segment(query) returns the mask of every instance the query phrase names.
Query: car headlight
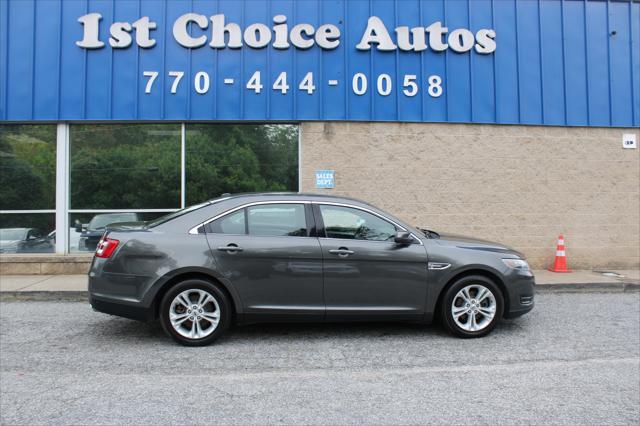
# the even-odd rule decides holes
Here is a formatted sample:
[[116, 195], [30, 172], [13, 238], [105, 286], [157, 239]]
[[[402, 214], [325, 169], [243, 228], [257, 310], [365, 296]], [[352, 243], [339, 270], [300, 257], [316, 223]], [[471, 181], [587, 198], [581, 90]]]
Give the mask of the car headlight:
[[503, 258], [502, 260], [505, 265], [513, 269], [528, 270], [530, 269], [529, 265], [526, 260], [514, 258]]

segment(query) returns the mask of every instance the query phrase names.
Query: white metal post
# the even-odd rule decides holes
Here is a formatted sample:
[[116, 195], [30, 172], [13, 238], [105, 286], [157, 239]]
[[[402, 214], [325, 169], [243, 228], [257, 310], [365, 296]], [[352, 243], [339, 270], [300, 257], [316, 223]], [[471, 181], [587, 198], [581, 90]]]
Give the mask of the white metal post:
[[302, 124], [298, 123], [300, 124], [297, 124], [298, 128], [298, 191], [296, 192], [301, 193], [302, 191], [302, 150]]
[[69, 126], [66, 122], [57, 124], [56, 149], [56, 207], [55, 211], [56, 217], [56, 239], [55, 250], [57, 254], [63, 254], [68, 253], [68, 244], [67, 244], [69, 228], [69, 221], [68, 213], [69, 205]]
[[186, 127], [185, 123], [181, 123], [181, 208], [186, 208]]

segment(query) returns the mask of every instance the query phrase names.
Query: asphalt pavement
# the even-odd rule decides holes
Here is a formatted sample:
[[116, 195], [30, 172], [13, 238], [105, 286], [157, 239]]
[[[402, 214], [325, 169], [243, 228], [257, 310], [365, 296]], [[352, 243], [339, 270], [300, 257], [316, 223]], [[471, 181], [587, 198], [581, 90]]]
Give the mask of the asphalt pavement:
[[158, 324], [144, 324], [93, 312], [85, 302], [0, 302], [0, 423], [5, 424], [176, 424], [416, 424], [420, 423], [455, 424], [638, 424], [640, 417], [640, 292], [623, 293], [539, 293], [536, 308], [526, 316], [502, 323], [486, 338], [465, 341], [447, 336], [440, 327], [403, 324], [265, 325], [237, 327], [211, 347], [183, 348], [165, 337]]

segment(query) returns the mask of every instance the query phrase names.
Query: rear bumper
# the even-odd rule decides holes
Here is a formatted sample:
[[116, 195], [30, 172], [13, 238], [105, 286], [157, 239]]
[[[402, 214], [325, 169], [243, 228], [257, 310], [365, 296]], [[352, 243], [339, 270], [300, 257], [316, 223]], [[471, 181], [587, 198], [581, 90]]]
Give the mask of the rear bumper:
[[103, 313], [145, 322], [154, 320], [155, 314], [152, 309], [142, 306], [117, 300], [111, 299], [90, 294], [89, 297], [89, 302], [92, 308], [96, 311]]
[[144, 277], [140, 277], [122, 274], [111, 274], [103, 272], [99, 275], [91, 271], [88, 279], [89, 301], [93, 309], [96, 311], [108, 314], [143, 321], [149, 321], [154, 319], [155, 314], [152, 303], [146, 304], [141, 296], [143, 288]]

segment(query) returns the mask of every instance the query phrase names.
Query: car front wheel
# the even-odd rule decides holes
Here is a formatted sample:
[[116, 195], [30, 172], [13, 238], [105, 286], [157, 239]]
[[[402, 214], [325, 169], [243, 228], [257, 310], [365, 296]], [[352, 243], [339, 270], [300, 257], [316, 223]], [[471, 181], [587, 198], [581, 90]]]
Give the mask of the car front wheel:
[[160, 317], [163, 328], [175, 341], [187, 346], [202, 346], [210, 344], [226, 331], [229, 326], [231, 320], [230, 303], [225, 293], [212, 283], [202, 280], [186, 280], [172, 287], [163, 297], [160, 308]]
[[502, 316], [504, 304], [502, 293], [494, 282], [482, 276], [468, 276], [457, 281], [446, 291], [441, 309], [442, 321], [445, 327], [451, 334], [464, 338], [481, 337], [487, 335], [495, 326]]

